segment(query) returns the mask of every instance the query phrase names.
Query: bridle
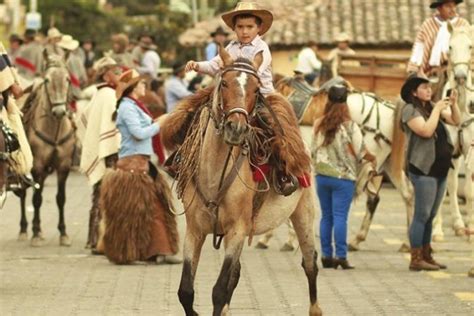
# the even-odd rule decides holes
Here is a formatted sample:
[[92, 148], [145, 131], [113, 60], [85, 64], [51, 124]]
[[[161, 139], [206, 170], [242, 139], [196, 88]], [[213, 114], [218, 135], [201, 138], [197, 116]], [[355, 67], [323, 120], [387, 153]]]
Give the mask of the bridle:
[[237, 62], [225, 67], [222, 72], [219, 78], [216, 90], [214, 94], [214, 98], [218, 103], [216, 106], [217, 113], [211, 115], [218, 133], [222, 133], [227, 122], [229, 117], [235, 114], [243, 115], [248, 125], [250, 121], [250, 118], [254, 116], [256, 112], [257, 104], [259, 100], [264, 99], [260, 92], [258, 90], [256, 101], [250, 112], [246, 109], [242, 107], [235, 107], [228, 111], [224, 111], [224, 104], [222, 94], [223, 82], [222, 77], [227, 73], [231, 71], [235, 71], [247, 73], [257, 79], [260, 86], [261, 81], [256, 69], [251, 65], [247, 63], [243, 62]]

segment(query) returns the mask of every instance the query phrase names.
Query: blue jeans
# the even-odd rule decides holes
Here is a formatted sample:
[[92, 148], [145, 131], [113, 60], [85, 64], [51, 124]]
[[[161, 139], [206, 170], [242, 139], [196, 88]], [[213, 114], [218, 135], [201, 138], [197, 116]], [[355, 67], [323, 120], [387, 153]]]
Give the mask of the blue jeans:
[[334, 236], [336, 252], [335, 253], [338, 258], [347, 258], [347, 220], [355, 188], [355, 182], [350, 180], [341, 179], [319, 175], [316, 178], [317, 188], [316, 188], [321, 208], [322, 216], [320, 222], [320, 234], [322, 257], [333, 257], [332, 235], [334, 230]]
[[420, 248], [425, 245], [430, 244], [432, 232], [432, 223], [440, 205], [446, 189], [446, 177], [442, 178], [438, 178], [413, 174], [414, 173], [409, 173], [409, 177], [414, 187], [415, 197], [415, 208], [413, 220], [409, 230], [409, 235], [410, 243], [412, 248]]
[[319, 76], [320, 72], [319, 70], [314, 70], [313, 72], [305, 74], [304, 77], [304, 78], [309, 85], [312, 85], [315, 79]]

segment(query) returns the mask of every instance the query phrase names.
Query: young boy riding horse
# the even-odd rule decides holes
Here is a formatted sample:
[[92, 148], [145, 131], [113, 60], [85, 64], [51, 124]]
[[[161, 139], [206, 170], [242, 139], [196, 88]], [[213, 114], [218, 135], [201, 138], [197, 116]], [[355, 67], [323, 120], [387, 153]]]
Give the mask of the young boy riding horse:
[[[272, 68], [271, 70], [272, 57], [268, 46], [261, 37], [264, 34], [270, 29], [273, 21], [273, 16], [270, 11], [260, 8], [256, 2], [239, 2], [234, 10], [221, 16], [226, 25], [233, 29], [237, 36], [237, 40], [232, 41], [225, 49], [230, 55], [232, 59], [245, 58], [253, 61], [257, 53], [262, 53], [263, 60], [257, 72], [260, 79], [260, 84], [259, 91], [266, 99], [275, 92], [273, 85]], [[291, 158], [286, 151], [283, 140], [282, 144], [276, 142], [272, 145], [276, 150], [279, 159], [284, 171], [278, 175], [278, 184], [284, 195], [291, 193], [295, 189], [296, 183], [291, 175], [296, 176], [302, 185], [306, 186], [309, 180], [305, 174], [305, 170], [309, 170], [310, 161], [297, 161]], [[192, 60], [187, 63], [185, 70], [189, 71], [193, 70], [213, 76], [219, 74], [223, 65], [222, 58], [218, 55], [209, 61], [196, 62]], [[304, 152], [305, 148], [302, 142], [289, 144], [297, 152]], [[295, 131], [285, 131], [285, 134], [290, 134], [299, 133], [298, 127], [296, 123], [289, 126]], [[244, 75], [238, 79], [240, 85], [244, 86], [247, 80]], [[285, 117], [277, 117], [279, 119], [288, 119]], [[285, 135], [281, 135], [281, 138], [285, 139]]]

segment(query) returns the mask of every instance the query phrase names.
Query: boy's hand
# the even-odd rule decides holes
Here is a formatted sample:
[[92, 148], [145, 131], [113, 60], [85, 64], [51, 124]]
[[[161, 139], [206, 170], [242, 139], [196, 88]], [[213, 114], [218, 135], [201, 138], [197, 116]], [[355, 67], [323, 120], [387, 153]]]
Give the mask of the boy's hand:
[[188, 61], [185, 67], [185, 72], [194, 71], [192, 70], [197, 71], [199, 70], [199, 66], [198, 63], [192, 60], [190, 61]]
[[10, 87], [11, 91], [11, 92], [15, 98], [16, 99], [20, 98], [23, 94], [23, 89], [21, 88], [19, 84], [15, 83]]

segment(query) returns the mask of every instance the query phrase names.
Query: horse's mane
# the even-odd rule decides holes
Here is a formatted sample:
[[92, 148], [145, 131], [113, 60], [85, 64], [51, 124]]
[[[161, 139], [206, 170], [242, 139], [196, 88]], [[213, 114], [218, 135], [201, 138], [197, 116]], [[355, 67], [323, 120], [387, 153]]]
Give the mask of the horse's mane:
[[185, 137], [188, 129], [195, 115], [199, 108], [211, 100], [215, 86], [210, 86], [196, 92], [195, 94], [184, 99], [179, 102], [175, 110], [171, 113], [168, 116], [162, 125], [160, 134], [163, 145], [169, 150], [173, 150], [183, 143]]
[[43, 80], [36, 82], [35, 83], [30, 93], [27, 97], [25, 101], [21, 110], [23, 114], [23, 116], [22, 120], [25, 127], [29, 126], [30, 124], [34, 119], [34, 115], [36, 107], [39, 105], [38, 98], [40, 97], [41, 91], [40, 91], [43, 84]]
[[[272, 151], [278, 153], [282, 161], [286, 162], [285, 172], [300, 176], [309, 172], [311, 161], [309, 154], [306, 152], [302, 152], [298, 149], [305, 147], [300, 131], [297, 127], [298, 125], [297, 119], [293, 109], [284, 96], [278, 93], [267, 96], [266, 100], [278, 119], [279, 125], [274, 119], [270, 112], [264, 111], [261, 114], [267, 123], [268, 122], [277, 135], [272, 143]], [[283, 130], [284, 135], [281, 135], [281, 130]]]

